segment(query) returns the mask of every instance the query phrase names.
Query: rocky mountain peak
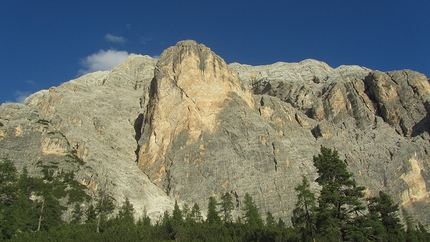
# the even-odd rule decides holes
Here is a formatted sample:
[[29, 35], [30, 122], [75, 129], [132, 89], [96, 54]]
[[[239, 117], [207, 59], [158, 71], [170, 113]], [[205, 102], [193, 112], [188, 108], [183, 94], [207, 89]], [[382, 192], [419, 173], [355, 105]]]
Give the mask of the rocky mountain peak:
[[[76, 179], [94, 195], [102, 188], [120, 203], [127, 196], [138, 212], [147, 211], [152, 218], [158, 218], [166, 210], [172, 209], [175, 198], [179, 203], [198, 204], [205, 213], [208, 196], [219, 197], [229, 191], [234, 198], [236, 216], [240, 216], [243, 196], [249, 192], [263, 213], [269, 211], [288, 222], [297, 199], [294, 187], [300, 183], [304, 174], [311, 182], [311, 189], [318, 194], [319, 188], [314, 181], [317, 175], [312, 160], [322, 146], [336, 148], [359, 184], [367, 187], [366, 196], [372, 196], [383, 190], [425, 225], [430, 224], [430, 215], [421, 212], [430, 209], [429, 189], [430, 165], [430, 87], [428, 77], [410, 70], [380, 72], [357, 66], [341, 66], [334, 69], [321, 61], [307, 60], [297, 63], [279, 62], [271, 65], [253, 66], [234, 63], [229, 65], [207, 47], [192, 40], [181, 41], [164, 51], [158, 61], [148, 56], [131, 55], [120, 65], [109, 71], [91, 73], [49, 89], [35, 93], [25, 100], [25, 104], [5, 104], [0, 106], [0, 156], [10, 158], [20, 171], [25, 165], [33, 176], [41, 172], [39, 164], [54, 166], [59, 170], [74, 171]], [[69, 156], [82, 161], [77, 165], [70, 162]]]
[[172, 139], [180, 134], [186, 134], [186, 144], [194, 143], [204, 131], [213, 133], [219, 126], [218, 114], [225, 106], [229, 99], [242, 99], [251, 110], [254, 106], [251, 88], [245, 83], [241, 82], [237, 74], [228, 67], [224, 60], [202, 44], [198, 44], [193, 40], [179, 41], [175, 46], [169, 48], [164, 51], [156, 65], [150, 91], [150, 99], [143, 129], [144, 137], [143, 145], [140, 150], [138, 164], [153, 180], [160, 180], [166, 172], [165, 153], [171, 146]]

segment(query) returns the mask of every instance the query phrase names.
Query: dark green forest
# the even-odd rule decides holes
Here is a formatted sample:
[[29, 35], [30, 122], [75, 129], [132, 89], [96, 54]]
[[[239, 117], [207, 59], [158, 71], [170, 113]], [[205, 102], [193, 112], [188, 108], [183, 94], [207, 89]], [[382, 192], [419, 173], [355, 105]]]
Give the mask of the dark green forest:
[[[409, 241], [430, 241], [430, 235], [422, 224], [417, 222], [404, 210], [400, 210], [389, 195], [381, 191], [378, 196], [365, 198], [363, 192], [365, 188], [356, 184], [352, 174], [348, 171], [346, 163], [340, 159], [336, 150], [321, 147], [321, 153], [313, 158], [314, 165], [318, 173], [316, 181], [321, 188], [319, 195], [311, 191], [309, 181], [304, 175], [301, 183], [295, 189], [297, 193], [297, 200], [291, 220], [292, 226], [286, 226], [286, 221], [275, 217], [269, 212], [262, 214], [251, 196], [247, 193], [243, 198], [240, 208], [241, 216], [234, 218], [233, 213], [236, 208], [231, 194], [227, 192], [218, 199], [209, 196], [207, 213], [203, 216], [198, 204], [179, 206], [177, 201], [172, 212], [167, 211], [156, 221], [151, 221], [145, 212], [138, 220], [134, 220], [134, 208], [128, 199], [122, 202], [116, 201], [105, 190], [101, 190], [94, 196], [87, 195], [86, 188], [74, 180], [74, 173], [59, 171], [56, 166], [40, 165], [43, 177], [30, 177], [25, 167], [20, 173], [8, 158], [2, 158], [0, 162], [0, 217], [1, 241], [179, 241]], [[71, 216], [66, 223], [61, 216], [69, 207], [74, 207]], [[90, 205], [84, 210], [80, 205], [84, 203]], [[118, 208], [114, 207], [118, 203], [123, 204]]]

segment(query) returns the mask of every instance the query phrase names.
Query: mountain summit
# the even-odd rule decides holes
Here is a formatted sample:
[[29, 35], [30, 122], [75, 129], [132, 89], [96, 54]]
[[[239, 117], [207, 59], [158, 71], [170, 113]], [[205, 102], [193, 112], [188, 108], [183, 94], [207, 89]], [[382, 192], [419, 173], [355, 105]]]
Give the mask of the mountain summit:
[[172, 148], [194, 144], [202, 137], [202, 133], [213, 133], [219, 129], [219, 114], [225, 107], [228, 101], [234, 99], [241, 99], [249, 107], [254, 107], [251, 89], [241, 82], [236, 72], [230, 70], [225, 62], [208, 48], [191, 40], [179, 42], [176, 46], [169, 48], [163, 52], [155, 68], [154, 78], [151, 83], [149, 102], [143, 128], [138, 164], [145, 173], [155, 182], [165, 179], [166, 174], [170, 168], [171, 158]]
[[[209, 196], [219, 197], [227, 191], [233, 195], [238, 214], [245, 194], [249, 192], [262, 212], [271, 211], [274, 216], [289, 221], [296, 199], [295, 187], [302, 181], [302, 174], [312, 181], [317, 177], [312, 158], [318, 154], [321, 146], [336, 148], [359, 184], [367, 187], [366, 196], [377, 195], [380, 190], [386, 192], [424, 224], [429, 224], [430, 216], [422, 211], [430, 208], [429, 190], [430, 138], [429, 134], [430, 86], [427, 77], [410, 69], [384, 73], [357, 66], [342, 66], [335, 68], [317, 60], [305, 60], [299, 63], [279, 63], [261, 66], [252, 66], [235, 63], [229, 65], [207, 47], [187, 39], [165, 50], [158, 61], [148, 56], [132, 55], [123, 63], [110, 71], [91, 73], [63, 84], [31, 95], [23, 104], [4, 104], [0, 106], [0, 155], [9, 157], [19, 170], [26, 165], [31, 175], [37, 176], [40, 172], [40, 164], [55, 164], [59, 170], [74, 170], [76, 179], [93, 195], [102, 190], [109, 193], [120, 202], [127, 197], [139, 213], [146, 209], [150, 217], [157, 218], [166, 210], [171, 210], [175, 199], [182, 203], [199, 204], [204, 210]], [[81, 165], [71, 164], [69, 156], [83, 161]], [[311, 189], [317, 193], [319, 186], [311, 181]]]

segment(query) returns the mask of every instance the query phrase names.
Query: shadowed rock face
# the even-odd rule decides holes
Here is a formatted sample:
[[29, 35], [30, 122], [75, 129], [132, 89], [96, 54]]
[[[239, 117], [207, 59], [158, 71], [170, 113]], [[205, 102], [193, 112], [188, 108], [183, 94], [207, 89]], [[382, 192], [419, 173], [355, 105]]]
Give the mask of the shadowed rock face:
[[[241, 202], [246, 192], [253, 196], [262, 213], [269, 211], [288, 222], [296, 200], [295, 186], [299, 184], [303, 174], [311, 181], [317, 177], [311, 157], [319, 153], [320, 145], [336, 149], [354, 174], [358, 183], [367, 187], [366, 196], [376, 195], [381, 189], [388, 193], [420, 221], [429, 225], [430, 215], [421, 212], [430, 209], [429, 188], [429, 112], [430, 90], [428, 79], [422, 74], [408, 70], [396, 71], [384, 73], [357, 66], [342, 66], [334, 68], [315, 60], [305, 60], [299, 63], [278, 63], [262, 66], [252, 66], [235, 63], [228, 65], [208, 48], [189, 39], [165, 50], [158, 61], [146, 56], [131, 55], [125, 62], [111, 71], [92, 73], [50, 89], [33, 94], [22, 104], [5, 104], [0, 107], [0, 156], [8, 155], [19, 169], [26, 165], [34, 176], [38, 171], [37, 162], [58, 163], [59, 169], [77, 170], [76, 178], [90, 190], [107, 189], [120, 203], [127, 196], [140, 213], [145, 207], [152, 218], [158, 218], [163, 211], [173, 207], [173, 199], [189, 203], [198, 203], [204, 212], [208, 196], [218, 196], [231, 191], [236, 201], [236, 216], [240, 213]], [[67, 161], [67, 154], [73, 151], [85, 163], [78, 169]], [[312, 190], [318, 191], [317, 183], [311, 183]]]

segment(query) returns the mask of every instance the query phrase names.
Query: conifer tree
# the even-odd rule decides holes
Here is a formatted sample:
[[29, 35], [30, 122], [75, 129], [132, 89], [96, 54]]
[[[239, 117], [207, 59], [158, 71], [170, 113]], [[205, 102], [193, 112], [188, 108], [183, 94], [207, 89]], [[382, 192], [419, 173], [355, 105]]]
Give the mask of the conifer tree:
[[209, 196], [208, 209], [206, 222], [207, 222], [210, 224], [217, 224], [217, 225], [221, 224], [221, 219], [218, 213], [216, 207], [216, 203], [217, 205], [215, 198], [211, 196], [210, 198]]
[[151, 220], [147, 214], [147, 212], [146, 208], [144, 208], [142, 216], [137, 222], [138, 227], [139, 226], [150, 227], [151, 225]]
[[15, 218], [17, 219], [19, 230], [23, 231], [32, 230], [34, 231], [47, 230], [62, 223], [61, 215], [66, 208], [59, 203], [59, 198], [66, 196], [65, 185], [60, 182], [59, 178], [52, 176], [52, 173], [45, 174], [45, 178], [33, 178], [28, 176], [28, 173], [25, 167], [17, 182], [19, 198], [14, 206], [18, 208]]
[[[0, 159], [0, 232], [1, 230], [0, 240], [10, 238], [19, 234], [37, 231], [37, 234], [51, 233], [47, 231], [59, 231], [60, 227], [65, 228], [67, 227], [62, 219], [63, 211], [67, 208], [60, 204], [59, 199], [66, 198], [70, 204], [76, 203], [73, 214], [72, 223], [79, 224], [82, 213], [78, 201], [86, 196], [82, 188], [73, 184], [71, 172], [65, 173], [57, 168], [55, 164], [41, 165], [44, 178], [36, 177], [37, 178], [29, 177], [27, 169], [23, 168], [22, 173], [18, 176], [16, 169], [11, 173], [13, 165], [10, 161], [4, 162], [5, 159]], [[9, 186], [13, 186], [13, 193], [9, 193]], [[71, 197], [76, 198], [73, 202], [70, 201]]]
[[29, 198], [33, 195], [33, 191], [37, 190], [37, 185], [34, 185], [40, 180], [35, 180], [29, 177], [27, 169], [23, 168], [21, 173], [19, 176], [17, 183], [18, 190], [17, 193], [18, 196], [16, 201], [13, 205], [15, 215], [13, 217], [16, 222], [16, 229], [20, 231], [33, 231], [37, 229], [37, 221], [40, 215], [36, 207], [39, 203], [37, 201], [33, 201]]
[[247, 193], [245, 195], [243, 204], [244, 204], [243, 210], [244, 212], [244, 219], [246, 224], [253, 228], [256, 228], [263, 227], [263, 221], [259, 212], [258, 208], [255, 204], [251, 196]]
[[286, 226], [285, 222], [280, 218], [278, 220], [277, 227], [280, 229], [284, 229]]
[[311, 240], [306, 237], [310, 236], [314, 242], [316, 239], [315, 217], [316, 205], [316, 198], [314, 194], [310, 190], [310, 184], [308, 180], [305, 176], [302, 176], [302, 184], [298, 185], [295, 189], [296, 192], [298, 192], [296, 206], [293, 211], [293, 215], [291, 219], [294, 227], [299, 228], [303, 237], [302, 239], [305, 241]]
[[221, 202], [219, 203], [220, 207], [220, 209], [219, 211], [222, 217], [222, 221], [225, 223], [223, 224], [230, 223], [233, 221], [232, 213], [234, 209], [234, 206], [233, 199], [230, 193], [226, 192], [221, 198]]
[[105, 220], [108, 214], [112, 213], [115, 208], [115, 206], [113, 202], [115, 200], [108, 194], [107, 194], [106, 190], [100, 190], [99, 195], [99, 196], [96, 203], [95, 210], [97, 215], [97, 219], [96, 232], [99, 233], [100, 231], [100, 227], [102, 220]]
[[127, 197], [126, 198], [121, 207], [118, 213], [118, 219], [122, 222], [130, 224], [134, 223], [134, 208]]
[[173, 213], [172, 216], [174, 224], [177, 225], [181, 225], [183, 221], [183, 217], [182, 212], [179, 207], [176, 199], [175, 202]]
[[81, 223], [82, 215], [83, 217], [83, 212], [79, 203], [75, 203], [74, 208], [72, 213], [72, 217], [71, 224], [79, 224]]
[[202, 217], [200, 208], [198, 204], [196, 203], [195, 203], [192, 208], [191, 211], [191, 217], [194, 221], [198, 223], [202, 222]]
[[169, 240], [170, 240], [174, 239], [173, 230], [173, 220], [171, 216], [170, 218], [169, 212], [166, 210], [163, 215], [161, 222], [162, 223], [158, 226], [158, 230], [162, 239]]
[[334, 241], [342, 241], [347, 229], [352, 227], [347, 225], [354, 225], [354, 219], [364, 208], [360, 200], [363, 196], [364, 187], [358, 186], [353, 178], [353, 174], [347, 171], [347, 166], [345, 162], [339, 159], [337, 150], [332, 151], [330, 148], [321, 147], [321, 154], [313, 157], [314, 165], [316, 168], [319, 176], [315, 181], [322, 187], [318, 201], [318, 207], [317, 211], [316, 224], [317, 231], [327, 240]]
[[66, 207], [61, 206], [58, 200], [58, 199], [51, 195], [49, 195], [45, 193], [42, 198], [42, 200], [38, 203], [39, 205], [37, 209], [40, 213], [38, 222], [38, 226], [37, 231], [41, 230], [46, 230], [46, 231], [53, 227], [54, 227], [62, 223], [62, 219], [61, 217], [62, 213], [65, 208]]
[[393, 239], [398, 240], [403, 240], [403, 227], [401, 224], [397, 214], [399, 210], [398, 205], [394, 203], [391, 197], [387, 194], [381, 191], [380, 191], [378, 197], [372, 197], [368, 199], [368, 213], [367, 217], [368, 217], [370, 221], [369, 226], [370, 231], [371, 239], [388, 241]]
[[187, 235], [183, 225], [184, 225], [183, 216], [183, 214], [178, 205], [177, 200], [175, 200], [174, 210], [173, 211], [172, 215], [173, 227], [172, 236], [177, 240], [181, 241], [186, 240]]
[[426, 241], [430, 241], [430, 235], [427, 230], [420, 221], [418, 224], [418, 237], [419, 241], [423, 241], [422, 242]]
[[185, 221], [188, 222], [192, 220], [191, 217], [191, 212], [188, 204], [186, 202], [182, 207], [182, 215]]
[[270, 228], [272, 228], [276, 227], [276, 223], [275, 219], [270, 211], [267, 211], [266, 216], [266, 226]]
[[16, 198], [16, 188], [15, 184], [17, 180], [17, 171], [14, 165], [9, 159], [3, 158], [1, 159], [0, 166], [0, 208], [3, 208], [3, 206], [10, 206]]
[[9, 159], [3, 158], [0, 161], [0, 231], [0, 240], [7, 239], [11, 238], [15, 232], [16, 228], [16, 218], [14, 215], [14, 208], [13, 206], [16, 201], [18, 197], [16, 192], [17, 188], [16, 184], [17, 180], [17, 171], [13, 163]]
[[[413, 219], [410, 215], [406, 210], [407, 209], [402, 208], [402, 210], [401, 210], [405, 219], [406, 225], [406, 241], [409, 242], [418, 242], [418, 235]], [[395, 233], [398, 234], [400, 233]], [[395, 232], [397, 232], [396, 230]]]
[[93, 204], [90, 204], [88, 208], [85, 213], [86, 215], [86, 223], [91, 223], [96, 221], [97, 219], [97, 215], [95, 207]]

